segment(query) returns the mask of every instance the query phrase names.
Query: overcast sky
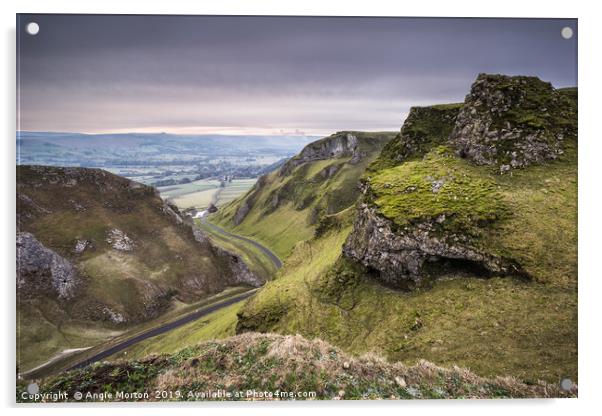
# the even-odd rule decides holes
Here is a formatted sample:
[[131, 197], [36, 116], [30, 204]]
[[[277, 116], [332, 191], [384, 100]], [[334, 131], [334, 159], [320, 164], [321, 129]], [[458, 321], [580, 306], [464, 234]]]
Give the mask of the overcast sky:
[[[21, 130], [75, 132], [135, 132], [287, 134], [295, 132], [324, 135], [341, 130], [398, 130], [410, 106], [462, 101], [475, 77], [481, 72], [535, 75], [558, 86], [577, 86], [577, 20], [357, 18], [173, 16], [19, 15], [18, 20], [19, 86], [20, 106], [18, 126]], [[40, 30], [36, 36], [25, 34], [25, 25], [31, 21], [39, 22]], [[573, 27], [575, 36], [567, 41], [560, 34], [564, 26]]]

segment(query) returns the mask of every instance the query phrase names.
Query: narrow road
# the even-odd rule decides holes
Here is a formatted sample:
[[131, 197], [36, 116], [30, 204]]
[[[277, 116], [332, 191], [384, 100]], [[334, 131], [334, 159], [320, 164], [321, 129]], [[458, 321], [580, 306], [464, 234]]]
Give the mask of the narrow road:
[[137, 343], [147, 339], [164, 333], [186, 324], [218, 310], [250, 297], [255, 293], [255, 289], [200, 309], [174, 321], [165, 324], [121, 342], [117, 344], [67, 368], [66, 371], [84, 367], [96, 362], [104, 359]]
[[222, 228], [207, 221], [206, 216], [201, 217], [201, 222], [217, 232], [226, 236], [244, 241], [256, 247], [267, 256], [278, 269], [282, 267], [282, 263], [280, 259], [270, 250], [266, 247], [255, 241], [249, 238], [231, 233]]

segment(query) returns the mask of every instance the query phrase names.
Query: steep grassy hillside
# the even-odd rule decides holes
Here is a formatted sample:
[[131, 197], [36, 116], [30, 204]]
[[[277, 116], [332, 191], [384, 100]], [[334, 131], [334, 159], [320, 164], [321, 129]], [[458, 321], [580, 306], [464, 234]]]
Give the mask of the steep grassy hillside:
[[359, 195], [357, 184], [366, 167], [375, 160], [383, 146], [394, 137], [394, 133], [341, 132], [312, 143], [278, 170], [260, 178], [252, 190], [223, 208], [209, 220], [235, 233], [252, 237], [271, 249], [282, 259], [287, 257], [296, 243], [313, 237], [315, 232], [323, 221], [328, 221], [328, 217], [341, 211], [354, 204]]
[[[363, 196], [356, 208], [342, 215], [316, 238], [297, 245], [277, 278], [265, 286], [239, 313], [238, 331], [275, 332], [321, 338], [357, 355], [372, 350], [410, 365], [423, 358], [443, 366], [460, 365], [484, 375], [511, 375], [530, 382], [541, 379], [556, 383], [565, 376], [577, 380], [577, 152], [575, 92], [557, 91], [535, 78], [480, 75], [464, 105], [436, 106], [434, 110], [416, 110], [395, 140], [390, 142], [361, 179]], [[540, 114], [543, 123], [536, 127], [525, 118], [534, 112], [533, 102], [550, 109], [550, 115]], [[412, 126], [428, 126], [426, 136], [408, 133]], [[493, 121], [509, 115], [497, 128], [488, 116], [473, 117], [479, 114], [494, 114]], [[491, 149], [484, 153], [480, 134], [487, 135]], [[457, 116], [441, 117], [441, 108], [456, 112]], [[472, 112], [479, 95], [481, 106], [492, 105], [494, 109], [480, 108]]]
[[[208, 342], [184, 349], [175, 354], [155, 356], [141, 360], [98, 365], [42, 381], [41, 393], [61, 391], [67, 393], [72, 402], [74, 392], [82, 391], [97, 396], [109, 394], [112, 401], [160, 400], [181, 401], [210, 400], [278, 400], [349, 399], [496, 398], [558, 397], [576, 397], [577, 387], [565, 393], [556, 385], [541, 383], [526, 385], [512, 378], [483, 378], [461, 368], [445, 369], [424, 361], [412, 366], [388, 363], [374, 355], [357, 358], [351, 357], [331, 345], [319, 340], [309, 341], [299, 336], [245, 334], [224, 340]], [[23, 385], [17, 390], [17, 400], [21, 402], [29, 401]], [[156, 396], [156, 391], [172, 392], [164, 397]], [[116, 392], [125, 392], [124, 397], [116, 396]], [[84, 396], [82, 401], [95, 401]]]
[[132, 325], [155, 317], [168, 309], [174, 301], [191, 302], [222, 290], [229, 285], [244, 284], [260, 285], [260, 280], [247, 269], [239, 258], [210, 245], [204, 236], [182, 221], [177, 209], [164, 204], [153, 189], [98, 169], [18, 166], [17, 173], [18, 235], [17, 241], [18, 259], [18, 310], [17, 359], [19, 368], [23, 370], [45, 361], [63, 349], [89, 346]]

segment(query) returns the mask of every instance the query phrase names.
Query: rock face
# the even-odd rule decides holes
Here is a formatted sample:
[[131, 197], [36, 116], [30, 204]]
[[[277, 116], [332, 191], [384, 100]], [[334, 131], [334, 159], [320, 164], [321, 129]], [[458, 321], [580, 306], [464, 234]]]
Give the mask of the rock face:
[[68, 300], [74, 296], [79, 283], [77, 272], [73, 265], [66, 259], [43, 245], [29, 232], [19, 232], [16, 239], [17, 249], [17, 288], [20, 296], [27, 296], [33, 293], [53, 293], [56, 298], [63, 300]]
[[256, 201], [262, 191], [262, 189], [266, 182], [267, 175], [262, 175], [254, 185], [236, 211], [233, 220], [234, 224], [238, 225], [244, 220]]
[[[514, 169], [522, 168], [556, 159], [570, 146], [576, 146], [577, 123], [576, 91], [555, 90], [550, 84], [533, 77], [493, 75], [480, 74], [463, 103], [412, 109], [398, 137], [389, 143], [361, 181], [362, 198], [358, 206], [354, 227], [343, 248], [344, 255], [372, 270], [377, 279], [388, 285], [408, 289], [419, 287], [446, 270], [467, 271], [482, 276], [495, 274], [529, 277], [517, 260], [502, 256], [508, 251], [502, 246], [490, 247], [497, 241], [496, 226], [510, 215], [511, 210], [504, 201], [495, 178]], [[494, 169], [476, 169], [475, 165], [490, 166]]]
[[516, 263], [483, 252], [470, 245], [470, 239], [461, 234], [440, 235], [437, 231], [437, 223], [441, 219], [425, 220], [404, 229], [397, 227], [389, 220], [380, 215], [374, 207], [364, 203], [359, 207], [354, 225], [354, 232], [350, 235], [343, 248], [344, 255], [361, 263], [370, 269], [377, 271], [378, 279], [384, 284], [409, 290], [423, 286], [432, 277], [427, 269], [436, 267], [465, 268], [485, 275], [492, 274], [525, 274]]
[[356, 163], [361, 159], [362, 155], [358, 147], [358, 139], [352, 132], [339, 132], [335, 134], [309, 144], [297, 155], [284, 164], [280, 170], [281, 176], [286, 176], [297, 166], [301, 164], [318, 160], [323, 160], [348, 156], [352, 157], [351, 162]]
[[457, 118], [455, 126], [449, 138], [457, 150], [459, 155], [481, 165], [497, 165], [502, 173], [515, 169], [555, 159], [563, 153], [563, 143], [567, 136], [576, 136], [576, 102], [553, 88], [551, 84], [532, 77], [480, 74], [473, 85]]
[[227, 260], [229, 268], [232, 272], [232, 280], [234, 284], [246, 284], [255, 287], [259, 287], [263, 285], [265, 281], [253, 273], [239, 256], [229, 252], [220, 248], [216, 248], [218, 255], [219, 255]]

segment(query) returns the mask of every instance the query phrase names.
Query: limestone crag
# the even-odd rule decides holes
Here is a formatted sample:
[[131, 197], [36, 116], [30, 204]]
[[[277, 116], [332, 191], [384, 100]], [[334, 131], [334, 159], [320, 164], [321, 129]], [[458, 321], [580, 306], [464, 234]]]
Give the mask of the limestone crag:
[[[576, 146], [577, 128], [577, 94], [574, 89], [556, 90], [548, 83], [533, 77], [480, 74], [462, 105], [454, 104], [413, 108], [405, 122], [398, 137], [389, 143], [361, 181], [360, 186], [363, 196], [358, 206], [354, 227], [344, 246], [344, 255], [375, 272], [376, 278], [387, 284], [410, 289], [422, 286], [424, 281], [436, 276], [444, 269], [468, 270], [482, 276], [493, 274], [527, 276], [520, 264], [512, 258], [503, 258], [499, 253], [507, 252], [502, 245], [491, 250], [491, 242], [496, 240], [494, 228], [511, 214], [511, 208], [505, 206], [494, 178], [520, 168], [546, 163], [563, 155], [568, 146]], [[476, 172], [474, 165], [493, 166], [493, 172], [484, 168]], [[490, 238], [486, 244], [478, 244], [482, 238]]]
[[297, 155], [284, 164], [280, 170], [280, 176], [287, 176], [295, 167], [301, 164], [318, 160], [323, 160], [348, 156], [351, 156], [351, 163], [356, 163], [361, 159], [362, 155], [359, 150], [357, 136], [350, 132], [340, 132], [309, 144]]
[[455, 126], [449, 138], [461, 157], [467, 158], [479, 165], [497, 165], [502, 173], [507, 172], [511, 169], [523, 167], [555, 159], [563, 153], [564, 142], [567, 136], [576, 136], [576, 102], [553, 88], [550, 83], [544, 82], [535, 77], [493, 75], [481, 74], [474, 83], [457, 117]]
[[486, 274], [525, 274], [516, 263], [484, 252], [471, 245], [470, 240], [467, 236], [460, 234], [441, 235], [436, 228], [441, 218], [425, 220], [404, 228], [396, 227], [392, 221], [380, 215], [375, 207], [364, 203], [359, 206], [354, 225], [354, 231], [347, 240], [343, 248], [344, 255], [361, 263], [371, 270], [377, 270], [377, 279], [388, 285], [411, 290], [422, 286], [432, 277], [428, 272], [429, 268], [459, 265]]

